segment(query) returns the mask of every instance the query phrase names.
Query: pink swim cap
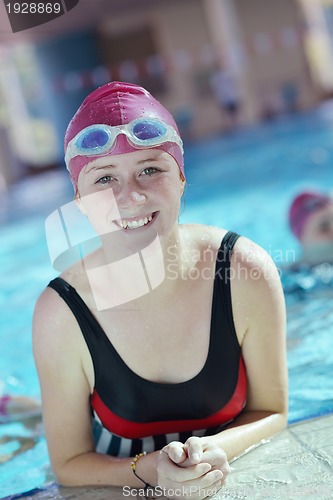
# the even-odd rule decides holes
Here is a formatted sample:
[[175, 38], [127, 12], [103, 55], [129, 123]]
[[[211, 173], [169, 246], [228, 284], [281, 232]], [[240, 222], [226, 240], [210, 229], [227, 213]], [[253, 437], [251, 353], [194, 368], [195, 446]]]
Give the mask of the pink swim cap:
[[[91, 125], [104, 124], [111, 126], [125, 125], [135, 119], [142, 118], [153, 118], [158, 119], [173, 127], [179, 135], [178, 128], [171, 114], [146, 90], [142, 87], [131, 83], [113, 81], [100, 87], [87, 96], [68, 125], [65, 135], [64, 145], [66, 150], [69, 142], [83, 129]], [[92, 160], [91, 156], [80, 156], [73, 157], [67, 166], [73, 184], [76, 189], [79, 175], [83, 167]], [[184, 180], [185, 178], [183, 153], [177, 143], [167, 142], [153, 148], [165, 151], [173, 157], [177, 163]], [[117, 137], [115, 146], [109, 154], [114, 155], [137, 151], [137, 149], [129, 143], [125, 135], [121, 134]], [[94, 158], [101, 157], [97, 154]]]
[[332, 199], [329, 197], [320, 193], [314, 192], [303, 192], [295, 197], [290, 207], [289, 212], [289, 223], [292, 231], [297, 238], [301, 241], [302, 234], [306, 223], [309, 217], [322, 208], [326, 207], [330, 203], [332, 203]]

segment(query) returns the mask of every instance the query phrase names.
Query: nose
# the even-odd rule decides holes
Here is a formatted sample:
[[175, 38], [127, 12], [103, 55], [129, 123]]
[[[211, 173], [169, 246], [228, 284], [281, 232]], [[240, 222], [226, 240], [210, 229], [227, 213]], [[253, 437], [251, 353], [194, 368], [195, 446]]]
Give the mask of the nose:
[[147, 199], [146, 195], [143, 192], [132, 186], [127, 186], [122, 189], [117, 198], [117, 201], [119, 209], [134, 209], [143, 205], [144, 205]]
[[141, 194], [135, 191], [132, 191], [130, 194], [130, 199], [134, 201], [132, 202], [138, 202], [136, 203], [141, 204], [145, 202], [146, 198], [144, 194]]

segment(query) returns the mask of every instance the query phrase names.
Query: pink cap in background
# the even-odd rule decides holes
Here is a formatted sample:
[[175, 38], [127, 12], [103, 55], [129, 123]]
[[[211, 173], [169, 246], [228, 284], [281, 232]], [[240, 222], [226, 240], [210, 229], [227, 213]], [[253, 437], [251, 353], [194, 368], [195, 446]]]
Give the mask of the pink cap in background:
[[305, 227], [305, 225], [309, 217], [315, 213], [315, 212], [333, 202], [329, 196], [316, 192], [309, 191], [301, 193], [295, 197], [290, 207], [289, 212], [289, 223], [292, 231], [296, 237], [300, 240]]

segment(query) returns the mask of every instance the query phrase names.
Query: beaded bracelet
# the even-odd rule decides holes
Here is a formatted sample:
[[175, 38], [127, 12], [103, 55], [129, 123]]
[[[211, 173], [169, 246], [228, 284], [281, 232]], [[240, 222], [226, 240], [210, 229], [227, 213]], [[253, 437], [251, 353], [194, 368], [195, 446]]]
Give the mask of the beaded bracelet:
[[[131, 463], [131, 469], [134, 474], [138, 479], [144, 483], [144, 489], [153, 488], [150, 484], [144, 481], [136, 472], [136, 466], [139, 459], [147, 454], [146, 452], [141, 452], [143, 453], [136, 454]], [[148, 497], [146, 496], [144, 497], [148, 500]]]

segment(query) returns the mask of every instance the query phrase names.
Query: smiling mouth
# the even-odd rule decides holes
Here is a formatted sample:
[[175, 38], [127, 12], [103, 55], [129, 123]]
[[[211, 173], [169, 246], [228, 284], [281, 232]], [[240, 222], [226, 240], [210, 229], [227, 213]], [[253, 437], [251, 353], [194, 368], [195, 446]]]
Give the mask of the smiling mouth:
[[123, 219], [115, 220], [114, 222], [119, 226], [124, 229], [130, 230], [135, 229], [146, 226], [147, 225], [153, 220], [157, 213], [158, 212], [154, 212], [152, 213], [147, 215], [143, 217], [137, 218], [127, 219]]

